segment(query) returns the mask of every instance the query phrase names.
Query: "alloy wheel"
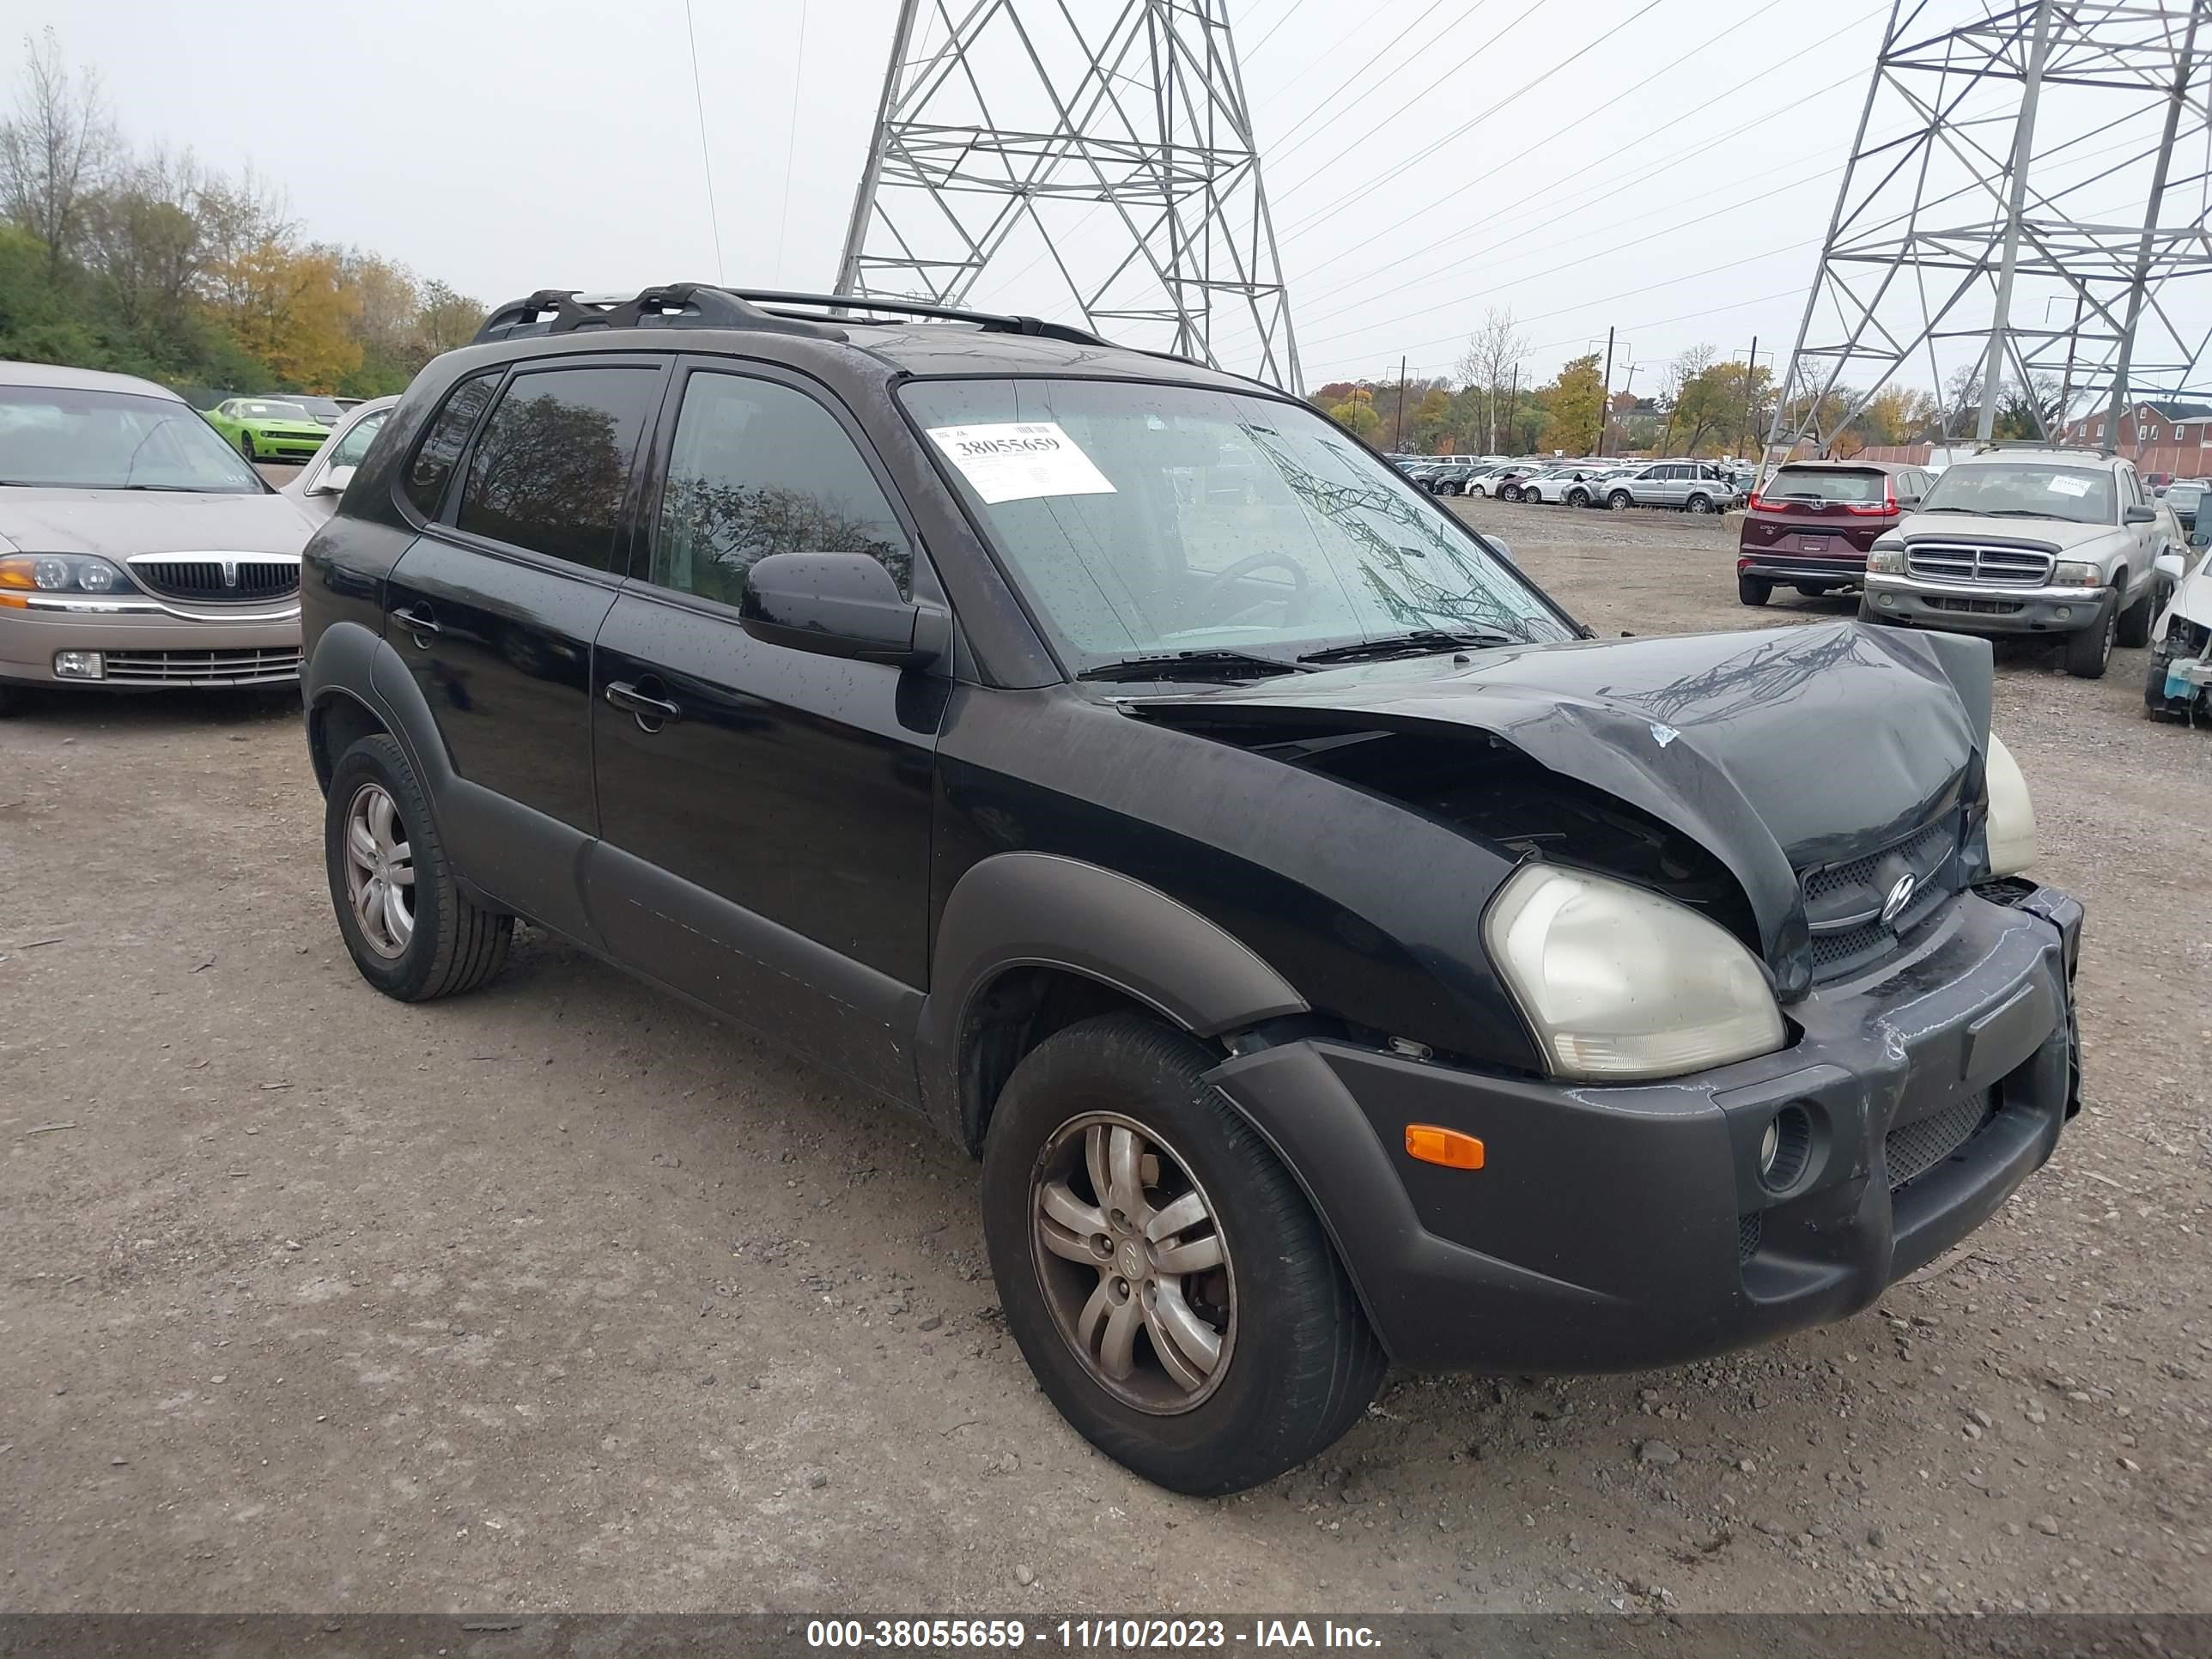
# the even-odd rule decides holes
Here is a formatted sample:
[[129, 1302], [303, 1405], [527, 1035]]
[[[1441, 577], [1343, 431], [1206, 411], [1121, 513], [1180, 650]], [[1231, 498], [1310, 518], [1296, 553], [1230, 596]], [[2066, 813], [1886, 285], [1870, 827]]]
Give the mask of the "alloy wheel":
[[395, 959], [405, 952], [414, 931], [414, 868], [411, 850], [392, 797], [381, 785], [370, 781], [359, 786], [348, 805], [344, 826], [346, 890], [355, 921], [366, 945], [380, 957]]
[[1031, 1174], [1031, 1238], [1036, 1273], [1055, 1324], [1094, 1382], [1120, 1401], [1148, 1414], [1171, 1415], [1194, 1409], [1212, 1394], [1228, 1371], [1237, 1333], [1235, 1273], [1218, 1212], [1176, 1149], [1155, 1132], [1120, 1114], [1091, 1113], [1067, 1121], [1048, 1139]]

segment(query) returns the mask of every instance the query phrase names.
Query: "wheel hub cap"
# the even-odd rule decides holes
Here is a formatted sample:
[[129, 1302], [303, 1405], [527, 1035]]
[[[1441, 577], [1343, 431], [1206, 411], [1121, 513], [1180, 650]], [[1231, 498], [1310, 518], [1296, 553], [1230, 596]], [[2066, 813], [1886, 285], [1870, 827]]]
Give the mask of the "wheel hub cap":
[[412, 936], [414, 920], [412, 850], [390, 793], [374, 781], [362, 784], [349, 802], [343, 827], [345, 886], [349, 905], [362, 942], [379, 957], [394, 959], [404, 953]]
[[1236, 1331], [1235, 1281], [1229, 1249], [1212, 1204], [1170, 1145], [1134, 1121], [1113, 1114], [1091, 1114], [1068, 1121], [1048, 1140], [1032, 1177], [1031, 1233], [1036, 1272], [1056, 1325], [1095, 1382], [1123, 1402], [1156, 1415], [1188, 1411], [1209, 1396], [1227, 1370]]

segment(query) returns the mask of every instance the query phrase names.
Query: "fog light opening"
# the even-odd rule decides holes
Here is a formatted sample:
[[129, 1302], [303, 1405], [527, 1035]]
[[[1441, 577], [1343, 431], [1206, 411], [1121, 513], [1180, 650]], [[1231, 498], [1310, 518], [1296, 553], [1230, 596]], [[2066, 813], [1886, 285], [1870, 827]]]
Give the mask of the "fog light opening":
[[104, 655], [99, 651], [64, 650], [56, 653], [53, 660], [53, 672], [57, 678], [87, 680], [100, 680], [105, 678]]
[[1893, 608], [1894, 599], [1893, 595], [1887, 593], [1877, 594], [1876, 602], [1880, 608]]
[[1813, 1133], [1810, 1115], [1801, 1107], [1790, 1104], [1775, 1114], [1767, 1124], [1762, 1136], [1759, 1155], [1759, 1174], [1762, 1183], [1770, 1192], [1784, 1193], [1795, 1185], [1805, 1172], [1812, 1147]]

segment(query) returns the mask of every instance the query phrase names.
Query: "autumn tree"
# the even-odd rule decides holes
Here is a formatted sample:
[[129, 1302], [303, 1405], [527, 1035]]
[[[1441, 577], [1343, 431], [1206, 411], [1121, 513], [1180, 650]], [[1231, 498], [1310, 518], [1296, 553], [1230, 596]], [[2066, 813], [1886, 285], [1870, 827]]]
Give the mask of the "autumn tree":
[[1355, 386], [1349, 392], [1344, 400], [1327, 411], [1333, 419], [1363, 440], [1371, 439], [1382, 425], [1381, 418], [1374, 410], [1372, 392], [1365, 386]]
[[424, 359], [469, 344], [488, 313], [483, 303], [460, 294], [443, 282], [434, 279], [423, 283], [415, 325], [416, 349]]
[[1578, 453], [1595, 446], [1599, 434], [1601, 405], [1604, 395], [1599, 354], [1594, 352], [1570, 360], [1550, 384], [1538, 390], [1535, 398], [1546, 416], [1537, 447]]
[[242, 348], [268, 364], [281, 381], [307, 392], [329, 392], [362, 363], [362, 346], [352, 336], [352, 300], [341, 283], [341, 262], [335, 251], [314, 246], [296, 251], [268, 240], [211, 267], [226, 300], [224, 319]]

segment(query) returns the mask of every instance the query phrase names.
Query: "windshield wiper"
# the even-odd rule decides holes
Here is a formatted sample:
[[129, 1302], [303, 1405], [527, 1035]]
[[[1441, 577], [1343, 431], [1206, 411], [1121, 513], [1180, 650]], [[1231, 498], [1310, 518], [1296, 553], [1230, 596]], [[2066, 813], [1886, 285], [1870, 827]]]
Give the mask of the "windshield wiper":
[[1263, 655], [1226, 649], [1212, 649], [1134, 657], [1100, 665], [1081, 671], [1076, 678], [1085, 680], [1123, 680], [1237, 678], [1312, 672], [1296, 663]]
[[1310, 665], [1352, 662], [1433, 653], [1470, 647], [1483, 647], [1528, 643], [1497, 629], [1447, 630], [1421, 629], [1379, 639], [1360, 641], [1302, 654], [1297, 660]]

